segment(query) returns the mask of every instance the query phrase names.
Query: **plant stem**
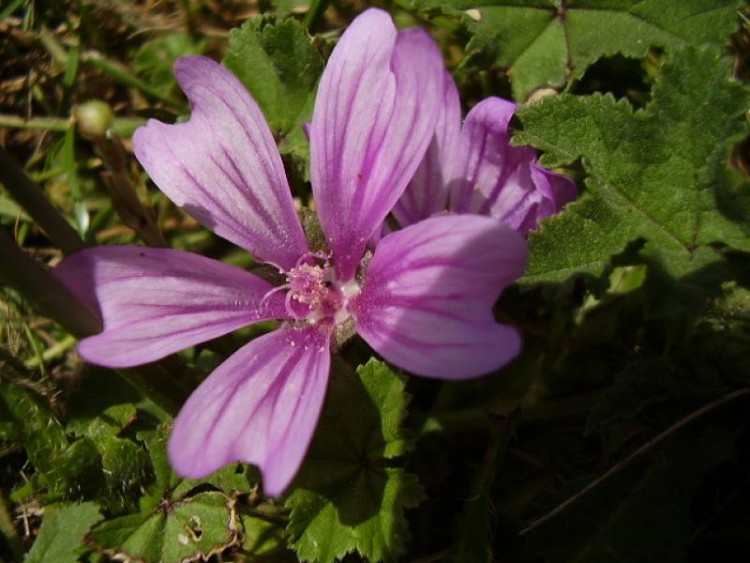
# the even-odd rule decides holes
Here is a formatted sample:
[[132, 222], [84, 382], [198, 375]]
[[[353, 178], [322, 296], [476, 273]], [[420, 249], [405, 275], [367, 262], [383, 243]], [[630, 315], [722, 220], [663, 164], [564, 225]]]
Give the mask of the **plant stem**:
[[16, 290], [40, 313], [56, 321], [77, 337], [83, 337], [95, 334], [101, 331], [101, 324], [95, 313], [82, 305], [52, 274], [49, 270], [22, 251], [4, 230], [0, 230], [0, 254], [3, 258], [0, 262], [0, 282]]
[[66, 254], [70, 254], [84, 248], [84, 242], [73, 228], [52, 205], [38, 186], [30, 180], [22, 168], [4, 149], [0, 149], [0, 181], [10, 193], [13, 198], [19, 203], [45, 232], [51, 241]]
[[0, 114], [0, 127], [17, 129], [40, 130], [60, 132], [66, 131], [70, 126], [70, 118], [43, 117], [37, 117], [30, 119], [25, 119], [21, 117], [12, 115]]
[[303, 25], [307, 28], [308, 32], [312, 32], [313, 28], [318, 24], [329, 4], [329, 0], [312, 0], [308, 11], [304, 18]]
[[81, 61], [89, 64], [100, 69], [117, 81], [124, 85], [138, 89], [146, 96], [150, 98], [161, 102], [177, 110], [182, 111], [186, 110], [185, 104], [165, 96], [157, 90], [135, 75], [124, 65], [116, 61], [107, 58], [97, 51], [87, 51], [81, 54]]
[[68, 336], [55, 344], [43, 352], [40, 356], [36, 356], [24, 362], [24, 364], [27, 369], [34, 369], [45, 363], [55, 359], [64, 355], [76, 345], [76, 338], [72, 336]]

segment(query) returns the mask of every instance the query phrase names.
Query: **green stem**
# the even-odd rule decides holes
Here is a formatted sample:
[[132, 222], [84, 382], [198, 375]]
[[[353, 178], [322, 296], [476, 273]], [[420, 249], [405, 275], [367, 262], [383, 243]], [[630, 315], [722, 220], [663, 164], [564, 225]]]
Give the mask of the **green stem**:
[[3, 258], [0, 262], [0, 282], [14, 289], [28, 301], [37, 311], [59, 323], [76, 336], [83, 337], [95, 334], [101, 331], [101, 324], [95, 313], [82, 305], [52, 274], [49, 270], [22, 251], [15, 242], [4, 230], [0, 230], [0, 254]]
[[310, 33], [319, 23], [323, 15], [329, 4], [330, 0], [312, 0], [308, 11], [304, 19], [303, 24]]
[[4, 149], [0, 149], [0, 181], [10, 193], [13, 198], [19, 203], [45, 232], [51, 241], [66, 254], [70, 254], [84, 248], [84, 242], [73, 228], [52, 205], [38, 186], [30, 180], [22, 168]]
[[27, 369], [34, 369], [46, 363], [65, 355], [68, 351], [74, 347], [76, 343], [76, 338], [72, 336], [68, 336], [55, 344], [43, 352], [42, 352], [41, 356], [36, 356], [29, 359], [24, 364]]
[[[26, 119], [14, 115], [0, 114], [0, 128], [8, 128], [30, 130], [39, 130], [59, 132], [64, 132], [69, 129], [71, 122], [71, 118], [45, 117], [37, 117]], [[116, 135], [123, 138], [129, 138], [137, 128], [145, 124], [146, 120], [142, 118], [126, 117], [121, 118], [115, 118], [112, 123], [111, 132]]]
[[89, 64], [103, 71], [117, 81], [124, 85], [136, 88], [149, 98], [159, 101], [179, 111], [187, 110], [184, 104], [165, 96], [135, 75], [131, 73], [129, 69], [119, 62], [108, 59], [103, 55], [97, 51], [86, 51], [81, 56], [81, 61]]
[[65, 132], [70, 126], [71, 121], [69, 118], [39, 117], [29, 119], [25, 119], [21, 117], [12, 115], [0, 114], [0, 127], [7, 128], [34, 130], [40, 130], [60, 132]]

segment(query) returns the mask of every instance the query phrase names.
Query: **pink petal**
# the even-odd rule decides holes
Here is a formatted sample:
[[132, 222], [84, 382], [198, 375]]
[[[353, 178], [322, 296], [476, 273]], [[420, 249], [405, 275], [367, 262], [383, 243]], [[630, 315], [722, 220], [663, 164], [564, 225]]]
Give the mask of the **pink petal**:
[[280, 329], [255, 339], [235, 353], [208, 377], [190, 397], [177, 417], [169, 444], [169, 455], [176, 472], [184, 477], [201, 478], [231, 462], [242, 461], [257, 465], [263, 473], [265, 493], [271, 496], [279, 496], [295, 475], [312, 438], [324, 399], [330, 366], [330, 330], [313, 327]]
[[88, 249], [66, 258], [55, 270], [56, 276], [85, 303], [100, 313], [104, 326], [103, 332], [80, 341], [78, 352], [89, 362], [110, 367], [126, 367], [148, 363], [198, 343], [206, 341], [259, 321], [286, 317], [283, 295], [274, 293], [263, 299], [274, 288], [269, 283], [238, 268], [194, 254], [172, 250], [126, 246], [114, 246]]
[[507, 174], [509, 143], [508, 127], [516, 108], [516, 103], [498, 98], [488, 98], [478, 103], [467, 115], [463, 128], [466, 150], [462, 174], [464, 181], [454, 185], [451, 195], [451, 210], [460, 213], [479, 213], [482, 205], [493, 192], [502, 189]]
[[434, 43], [424, 31], [413, 29], [397, 33], [388, 13], [371, 8], [355, 19], [336, 46], [321, 79], [310, 129], [312, 185], [322, 226], [332, 249], [338, 277], [344, 282], [353, 277], [368, 241], [399, 198], [422, 158], [433, 135], [441, 94], [442, 60]]
[[392, 211], [394, 215], [401, 225], [405, 226], [426, 218], [447, 208], [449, 189], [459, 189], [451, 184], [460, 180], [464, 168], [460, 165], [465, 158], [465, 145], [462, 135], [461, 107], [457, 87], [449, 72], [444, 71], [443, 92], [440, 110], [437, 120], [435, 134], [421, 163], [400, 199]]
[[509, 144], [508, 126], [516, 107], [514, 103], [497, 98], [488, 98], [477, 104], [467, 116], [463, 131], [468, 153], [465, 163], [464, 183], [455, 182], [451, 197], [451, 210], [461, 213], [475, 213], [492, 216], [525, 235], [537, 228], [541, 219], [558, 213], [565, 204], [576, 197], [575, 184], [569, 179], [540, 168], [537, 164], [536, 151], [529, 147], [516, 147]]
[[385, 237], [381, 240], [367, 269], [361, 294], [353, 306], [359, 334], [388, 361], [417, 374], [444, 379], [460, 379], [482, 375], [503, 366], [519, 353], [521, 342], [516, 329], [496, 323], [491, 309], [501, 290], [523, 274], [526, 257], [526, 244], [520, 234], [490, 218], [472, 215], [453, 215], [429, 218]]
[[193, 114], [187, 123], [169, 125], [153, 120], [134, 134], [134, 150], [138, 159], [160, 189], [179, 206], [217, 234], [248, 250], [258, 259], [289, 270], [308, 249], [302, 228], [296, 214], [280, 157], [272, 135], [256, 103], [234, 75], [214, 61], [201, 57], [182, 57], [175, 65], [175, 75], [191, 103]]

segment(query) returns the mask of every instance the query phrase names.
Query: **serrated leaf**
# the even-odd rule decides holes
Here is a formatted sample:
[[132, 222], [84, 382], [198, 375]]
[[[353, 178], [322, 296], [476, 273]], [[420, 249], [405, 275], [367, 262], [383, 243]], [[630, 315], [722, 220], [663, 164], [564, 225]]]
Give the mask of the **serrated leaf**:
[[68, 440], [62, 426], [52, 411], [46, 400], [31, 390], [4, 380], [0, 386], [0, 404], [8, 419], [7, 433], [9, 438], [13, 434], [22, 441], [31, 462], [41, 473], [46, 473], [52, 470], [56, 460], [65, 450], [68, 446]]
[[[140, 512], [110, 520], [96, 527], [89, 538], [98, 549], [111, 555], [149, 562], [172, 561], [192, 561], [223, 551], [239, 542], [241, 523], [234, 509], [234, 500], [239, 493], [248, 493], [252, 488], [248, 478], [251, 472], [245, 464], [232, 464], [202, 480], [182, 480], [172, 470], [167, 459], [167, 444], [170, 427], [163, 425], [154, 430], [138, 432], [138, 439], [144, 441], [150, 457], [153, 481], [141, 498]], [[121, 474], [130, 465], [127, 474], [136, 475], [142, 469], [139, 462], [122, 460]], [[107, 448], [107, 452], [115, 459], [126, 452]], [[127, 441], [110, 436], [110, 440]], [[260, 477], [253, 475], [256, 482]]]
[[655, 82], [651, 101], [644, 110], [636, 111], [627, 102], [600, 95], [583, 97], [559, 96], [519, 111], [525, 130], [516, 137], [519, 143], [531, 144], [546, 151], [543, 162], [554, 167], [581, 159], [587, 175], [588, 191], [530, 237], [531, 254], [524, 282], [560, 281], [575, 273], [600, 274], [610, 257], [622, 251], [630, 240], [645, 239], [644, 255], [654, 260], [669, 274], [677, 278], [721, 258], [711, 245], [720, 242], [745, 251], [750, 249], [746, 228], [719, 209], [714, 185], [727, 174], [726, 157], [729, 142], [744, 129], [739, 117], [750, 101], [750, 91], [729, 78], [730, 64], [718, 51], [689, 49], [675, 53]]
[[83, 538], [93, 525], [101, 519], [99, 508], [94, 502], [87, 503], [52, 506], [46, 507], [41, 529], [35, 542], [24, 561], [28, 563], [75, 563], [79, 560], [79, 556], [83, 546]]
[[259, 483], [260, 475], [246, 464], [230, 464], [215, 472], [204, 479], [182, 479], [174, 473], [169, 463], [167, 452], [167, 444], [171, 428], [165, 424], [152, 431], [139, 433], [138, 438], [144, 441], [150, 457], [155, 479], [148, 489], [148, 494], [144, 499], [143, 510], [148, 510], [159, 504], [165, 499], [171, 498], [176, 499], [189, 495], [192, 490], [207, 485], [222, 491], [229, 496], [233, 496], [239, 493], [246, 493], [251, 491], [255, 483]]
[[56, 458], [53, 466], [45, 475], [50, 495], [54, 498], [59, 497], [68, 499], [93, 498], [100, 492], [103, 484], [102, 461], [101, 456], [94, 442], [87, 437], [74, 442]]
[[71, 419], [66, 426], [67, 430], [78, 436], [87, 436], [94, 438], [116, 435], [129, 424], [134, 421], [137, 415], [137, 409], [132, 403], [125, 403], [110, 406], [105, 409], [97, 416], [80, 416]]
[[403, 455], [410, 445], [401, 428], [408, 400], [405, 394], [403, 381], [384, 364], [371, 359], [354, 374], [342, 364], [337, 365], [329, 387], [325, 406], [309, 453], [295, 483], [294, 491], [285, 504], [292, 511], [288, 528], [292, 546], [302, 560], [326, 562], [344, 557], [347, 553], [358, 552], [369, 561], [393, 560], [404, 551], [409, 534], [403, 510], [417, 505], [424, 498], [417, 478], [387, 461]]
[[238, 541], [239, 522], [234, 507], [234, 500], [219, 492], [203, 492], [191, 497], [166, 503], [152, 514], [135, 514], [109, 520], [96, 527], [88, 539], [100, 549], [111, 555], [121, 558], [141, 560], [146, 563], [195, 561], [207, 558], [212, 554], [221, 552]]
[[722, 47], [727, 37], [736, 27], [736, 13], [741, 3], [735, 0], [607, 0], [490, 0], [418, 0], [414, 3], [421, 9], [440, 9], [448, 13], [468, 12], [464, 19], [473, 35], [467, 47], [467, 52], [487, 63], [493, 63], [507, 68], [512, 81], [514, 97], [523, 101], [535, 88], [564, 86], [569, 81], [581, 78], [588, 67], [602, 57], [617, 54], [642, 59], [651, 47], [670, 49], [707, 43]]
[[78, 436], [89, 439], [95, 445], [100, 457], [101, 475], [99, 480], [102, 488], [98, 497], [103, 507], [109, 512], [120, 513], [125, 510], [134, 510], [137, 506], [136, 498], [151, 476], [151, 472], [147, 453], [141, 445], [128, 438], [121, 438], [116, 436], [137, 418], [137, 410], [134, 404], [128, 403], [111, 405], [95, 416], [91, 413], [77, 413], [67, 425], [67, 430]]
[[223, 62], [246, 86], [260, 106], [271, 128], [276, 134], [285, 135], [296, 132], [301, 134], [301, 127], [312, 108], [310, 101], [314, 95], [315, 87], [323, 67], [322, 61], [303, 26], [293, 19], [276, 20], [272, 15], [250, 19], [246, 24], [230, 33], [230, 49]]

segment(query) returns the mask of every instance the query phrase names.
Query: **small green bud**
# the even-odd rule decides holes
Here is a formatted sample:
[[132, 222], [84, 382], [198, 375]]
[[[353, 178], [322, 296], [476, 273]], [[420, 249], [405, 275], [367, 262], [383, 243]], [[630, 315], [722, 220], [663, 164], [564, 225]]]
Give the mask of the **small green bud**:
[[77, 127], [78, 131], [82, 136], [91, 138], [102, 137], [106, 135], [112, 125], [114, 118], [114, 113], [109, 104], [100, 100], [91, 100], [77, 106], [73, 109], [73, 114]]

